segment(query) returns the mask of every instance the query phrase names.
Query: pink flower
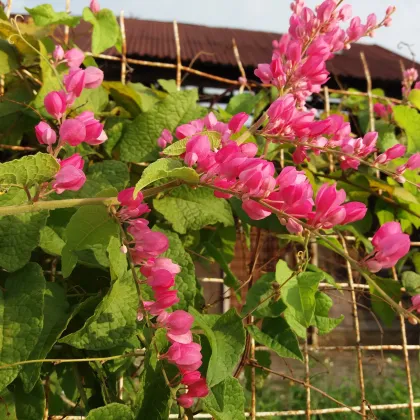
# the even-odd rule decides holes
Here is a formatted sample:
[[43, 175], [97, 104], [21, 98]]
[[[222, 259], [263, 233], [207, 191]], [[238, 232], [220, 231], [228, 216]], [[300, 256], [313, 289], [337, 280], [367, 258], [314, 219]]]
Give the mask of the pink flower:
[[411, 297], [412, 304], [412, 307], [408, 310], [411, 311], [415, 311], [419, 313], [420, 313], [420, 294], [416, 295]]
[[84, 166], [84, 161], [80, 154], [76, 153], [70, 157], [65, 159], [60, 162], [60, 165], [62, 168], [68, 166], [72, 166], [78, 169], [82, 170]]
[[376, 160], [375, 158], [375, 163], [384, 164], [385, 164], [397, 158], [404, 156], [404, 155], [406, 151], [406, 147], [405, 146], [400, 144], [397, 144], [388, 149], [383, 153], [377, 156]]
[[179, 366], [188, 371], [192, 371], [187, 368], [195, 365], [199, 362], [201, 363], [202, 356], [201, 353], [201, 346], [197, 343], [182, 344], [174, 342], [170, 347], [167, 353], [161, 357], [167, 357], [168, 361]]
[[160, 258], [151, 259], [146, 262], [141, 268], [140, 270], [143, 275], [147, 277], [151, 275], [155, 270], [163, 269], [169, 271], [173, 275], [178, 274], [181, 270], [179, 265], [172, 262], [172, 260], [168, 258], [158, 257]]
[[188, 313], [182, 310], [176, 310], [168, 316], [165, 321], [165, 325], [171, 334], [180, 335], [187, 333], [191, 328], [194, 321], [194, 317]]
[[251, 219], [255, 220], [259, 220], [263, 219], [267, 217], [272, 213], [264, 207], [260, 205], [260, 204], [253, 200], [245, 200], [242, 204], [243, 209]]
[[84, 87], [88, 89], [93, 89], [98, 87], [102, 84], [104, 76], [104, 75], [103, 71], [96, 67], [90, 66], [84, 70], [84, 79], [85, 85]]
[[86, 137], [86, 132], [85, 125], [80, 121], [76, 119], [70, 119], [64, 121], [61, 126], [59, 131], [61, 139], [72, 146], [76, 146], [84, 141]]
[[147, 282], [148, 285], [151, 286], [154, 291], [161, 290], [169, 289], [171, 287], [175, 284], [174, 277], [169, 271], [160, 269], [162, 270], [157, 270], [153, 272], [151, 276], [148, 277]]
[[188, 394], [183, 394], [178, 397], [177, 396], [177, 401], [180, 406], [184, 408], [191, 408], [194, 403], [194, 398], [189, 396]]
[[57, 62], [63, 60], [64, 56], [64, 51], [61, 45], [56, 45], [53, 52], [53, 57], [55, 62]]
[[143, 194], [140, 192], [137, 193], [136, 198], [133, 197], [134, 193], [135, 187], [131, 187], [124, 190], [120, 191], [117, 197], [118, 200], [121, 205], [124, 206], [132, 208], [136, 208], [140, 205], [143, 200]]
[[200, 378], [199, 380], [195, 382], [188, 386], [188, 395], [189, 395], [193, 397], [201, 398], [206, 397], [209, 393], [209, 389], [207, 385], [206, 380], [205, 378]]
[[179, 298], [177, 296], [177, 290], [167, 290], [163, 291], [157, 290], [155, 292], [156, 303], [155, 301], [150, 307], [149, 310], [152, 315], [158, 315], [165, 310], [169, 308], [179, 302]]
[[241, 112], [232, 117], [228, 124], [228, 128], [234, 133], [237, 133], [243, 126], [248, 119], [250, 117], [245, 112]]
[[346, 214], [345, 218], [341, 223], [342, 225], [354, 222], [362, 219], [366, 216], [367, 208], [365, 204], [358, 202], [349, 202], [351, 203], [346, 203], [342, 206], [345, 210]]
[[414, 170], [420, 168], [420, 153], [416, 153], [409, 158], [406, 165], [407, 165], [407, 169]]
[[342, 151], [347, 154], [355, 156], [359, 159], [355, 159], [351, 157], [342, 155], [340, 158], [341, 160], [341, 166], [343, 170], [351, 168], [357, 170], [360, 164], [360, 159], [366, 157], [375, 151], [376, 142], [378, 137], [378, 132], [369, 132], [362, 138], [355, 139], [351, 138], [345, 139], [342, 143]]
[[64, 54], [64, 58], [70, 68], [71, 69], [75, 68], [75, 69], [79, 68], [82, 63], [84, 60], [85, 56], [83, 52], [77, 48], [73, 48], [69, 50]]
[[85, 71], [81, 69], [77, 68], [71, 68], [68, 74], [64, 76], [64, 84], [67, 92], [72, 94], [76, 97], [80, 96], [85, 86]]
[[55, 143], [56, 143], [56, 132], [46, 123], [42, 121], [37, 125], [35, 127], [35, 133], [38, 140], [40, 144], [45, 144], [50, 146]]
[[389, 119], [389, 116], [392, 115], [393, 109], [392, 111], [392, 106], [388, 104], [386, 105], [379, 103], [375, 103], [374, 106], [374, 110], [375, 114], [381, 118], [385, 119], [385, 120]]
[[55, 180], [52, 184], [52, 188], [56, 191], [57, 194], [60, 194], [67, 190], [78, 191], [84, 184], [86, 180], [86, 177], [82, 170], [83, 166], [83, 161], [80, 155], [76, 154], [60, 162], [61, 169], [59, 171], [55, 176]]
[[211, 112], [205, 116], [203, 120], [204, 126], [209, 130], [213, 129], [213, 128], [218, 122], [217, 118], [216, 117], [213, 112]]
[[86, 133], [85, 137], [83, 141], [84, 141], [91, 145], [96, 145], [101, 143], [106, 140], [100, 140], [100, 136], [102, 135], [103, 129], [103, 125], [99, 121], [94, 118], [93, 112], [85, 111], [78, 115], [76, 119], [84, 124], [85, 129]]
[[164, 129], [161, 134], [157, 141], [158, 148], [159, 147], [163, 149], [167, 146], [167, 144], [171, 144], [173, 140], [173, 137], [170, 131], [166, 129]]
[[384, 268], [390, 268], [395, 265], [398, 261], [408, 253], [410, 248], [410, 239], [409, 235], [403, 233], [400, 224], [396, 222], [387, 222], [381, 226], [372, 239], [372, 244], [374, 247], [374, 251], [366, 260], [366, 265], [371, 272], [377, 272]]
[[397, 174], [401, 175], [406, 169], [413, 170], [420, 168], [420, 153], [416, 153], [411, 156], [405, 164], [398, 167], [396, 169]]
[[130, 234], [132, 234], [135, 240], [135, 247], [133, 253], [133, 258], [137, 264], [149, 258], [155, 257], [161, 254], [167, 250], [169, 246], [169, 242], [167, 238], [163, 233], [151, 231], [150, 229], [134, 229], [132, 225], [129, 229]]
[[346, 211], [342, 204], [346, 198], [346, 194], [344, 190], [336, 191], [336, 184], [328, 185], [330, 184], [323, 184], [318, 191], [315, 203], [316, 208], [315, 212], [311, 217], [311, 223], [314, 227], [328, 229], [342, 223], [346, 217]]
[[175, 132], [176, 136], [178, 139], [182, 139], [188, 137], [190, 137], [197, 133], [197, 127], [190, 123], [189, 124], [185, 124], [178, 127], [177, 128]]
[[190, 139], [187, 143], [186, 148], [186, 153], [184, 159], [185, 163], [189, 166], [192, 166], [201, 160], [206, 158], [210, 152], [210, 143], [208, 137], [203, 135], [196, 135]]
[[61, 91], [52, 91], [45, 96], [44, 101], [44, 105], [48, 113], [56, 119], [60, 119], [65, 113], [67, 106], [67, 101], [65, 92]]
[[90, 6], [91, 11], [95, 14], [99, 12], [100, 10], [100, 5], [98, 1], [96, 0], [91, 0], [90, 4], [89, 8]]

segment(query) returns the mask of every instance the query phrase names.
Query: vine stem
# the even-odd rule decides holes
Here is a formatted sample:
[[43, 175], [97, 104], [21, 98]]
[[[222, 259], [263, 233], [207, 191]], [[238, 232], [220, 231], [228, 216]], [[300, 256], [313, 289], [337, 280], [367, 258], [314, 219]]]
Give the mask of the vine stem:
[[[110, 206], [119, 204], [117, 197], [95, 197], [93, 198], [71, 199], [60, 200], [38, 201], [30, 204], [0, 207], [0, 216], [14, 215], [31, 212], [37, 212], [43, 210], [52, 210], [62, 208], [68, 208], [89, 205], [101, 205]], [[150, 197], [168, 189], [172, 188], [181, 184], [179, 180], [166, 183], [160, 186], [144, 190], [142, 195], [146, 198]]]
[[13, 367], [30, 364], [39, 363], [52, 363], [56, 365], [64, 363], [71, 363], [94, 362], [100, 362], [102, 363], [122, 358], [143, 356], [145, 351], [135, 351], [119, 355], [110, 356], [106, 357], [90, 358], [64, 359], [38, 359], [22, 361], [9, 364], [0, 365], [0, 370], [8, 369]]

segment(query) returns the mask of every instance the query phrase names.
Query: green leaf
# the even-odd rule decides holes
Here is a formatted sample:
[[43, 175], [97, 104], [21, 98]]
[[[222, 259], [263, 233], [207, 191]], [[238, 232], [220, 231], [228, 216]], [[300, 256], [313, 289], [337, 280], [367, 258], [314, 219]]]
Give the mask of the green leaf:
[[26, 213], [14, 216], [6, 216], [0, 217], [0, 266], [9, 271], [14, 271], [22, 267], [30, 260], [32, 251], [37, 247], [40, 239], [40, 231], [45, 226], [48, 215], [47, 210], [34, 213]]
[[234, 225], [234, 222], [230, 205], [226, 200], [215, 197], [212, 190], [205, 188], [199, 188], [193, 189], [184, 185], [172, 190], [161, 198], [157, 198], [153, 200], [153, 207], [160, 213], [172, 224], [174, 230], [179, 233], [184, 234], [189, 230], [199, 230], [205, 226], [221, 223], [226, 227]]
[[72, 197], [85, 198], [95, 197], [99, 191], [112, 187], [119, 191], [123, 190], [127, 185], [129, 181], [129, 172], [126, 164], [122, 162], [113, 160], [107, 160], [102, 162], [96, 163], [90, 166], [87, 171], [86, 174], [87, 179], [83, 187], [77, 192], [66, 193], [62, 195], [66, 198]]
[[123, 277], [119, 278], [113, 282], [108, 292], [100, 303], [96, 308], [94, 314], [88, 319], [83, 327], [79, 330], [66, 336], [59, 341], [80, 349], [93, 350], [106, 350], [125, 343], [135, 333], [136, 327], [136, 318], [138, 307], [138, 297], [136, 287], [131, 272], [127, 272]]
[[180, 161], [167, 158], [162, 158], [150, 164], [143, 172], [141, 178], [136, 185], [134, 194], [141, 190], [146, 186], [158, 180], [166, 178], [172, 178], [184, 180], [190, 183], [197, 184], [199, 181], [199, 176], [194, 169], [184, 166]]
[[[10, 275], [6, 282], [4, 291], [0, 289], [0, 366], [3, 364], [11, 364], [26, 360], [35, 346], [43, 327], [43, 312], [45, 285], [46, 285], [42, 270], [40, 266], [34, 263], [29, 263], [22, 269]], [[0, 391], [2, 390], [14, 380], [19, 373], [20, 367], [14, 367], [1, 370], [0, 381]]]
[[327, 273], [318, 267], [312, 264], [307, 264], [307, 269], [308, 271], [322, 273], [326, 282], [334, 287], [339, 290], [341, 289], [341, 287], [330, 274]]
[[37, 26], [60, 25], [66, 25], [72, 27], [78, 25], [80, 21], [79, 17], [69, 15], [67, 12], [55, 12], [51, 4], [43, 4], [32, 8], [25, 7], [26, 10], [31, 16], [34, 20], [34, 22]]
[[[223, 271], [224, 275], [224, 283], [229, 287], [236, 289], [242, 285], [231, 270], [228, 264], [225, 260], [223, 255], [212, 243], [208, 242], [204, 242], [204, 246], [209, 254], [220, 266]], [[236, 293], [238, 299], [241, 303], [241, 298], [240, 293]]]
[[26, 393], [20, 381], [17, 382], [14, 389], [15, 400], [16, 414], [17, 419], [22, 420], [43, 420], [44, 418], [45, 407], [46, 403], [44, 391], [44, 387], [39, 379], [33, 388], [30, 393]]
[[94, 89], [84, 89], [81, 95], [76, 100], [72, 108], [77, 110], [78, 114], [84, 111], [90, 111], [96, 113], [104, 111], [108, 104], [109, 100], [108, 93], [104, 87], [100, 86]]
[[175, 80], [171, 80], [159, 79], [157, 81], [162, 88], [167, 92], [169, 93], [173, 93], [177, 92], [178, 89], [177, 88], [176, 82]]
[[394, 118], [399, 127], [401, 127], [406, 132], [408, 144], [407, 153], [413, 153], [417, 152], [420, 148], [420, 114], [414, 109], [408, 106], [404, 105], [398, 105], [393, 108]]
[[[70, 313], [70, 307], [67, 301], [65, 291], [59, 284], [49, 282], [47, 286], [44, 297], [44, 307], [43, 311], [44, 317], [43, 327], [36, 344], [32, 350], [28, 358], [30, 360], [37, 360], [45, 358], [63, 332], [67, 326], [71, 318]], [[39, 377], [41, 369], [42, 363], [35, 363], [22, 366], [20, 376], [24, 385], [25, 392], [31, 392]]]
[[245, 420], [245, 399], [242, 387], [236, 378], [228, 376], [225, 380], [212, 387], [209, 395], [202, 400], [205, 411], [212, 415], [215, 420]]
[[[390, 326], [395, 318], [396, 313], [394, 309], [390, 305], [388, 302], [386, 302], [380, 293], [373, 284], [369, 284], [370, 291], [371, 295], [371, 301], [373, 310], [381, 319], [386, 325]], [[398, 281], [392, 279], [382, 278], [383, 279], [377, 278], [375, 280], [379, 287], [393, 300], [397, 303], [401, 300], [401, 287]]]
[[161, 232], [165, 234], [169, 240], [169, 249], [161, 256], [168, 258], [170, 258], [181, 267], [181, 272], [175, 276], [175, 287], [178, 291], [178, 295], [180, 302], [172, 307], [174, 309], [182, 309], [187, 310], [189, 306], [193, 306], [196, 293], [195, 267], [190, 255], [186, 252], [178, 235], [171, 231], [159, 228], [155, 226], [152, 230]]
[[121, 241], [115, 237], [111, 237], [107, 250], [109, 258], [111, 275], [111, 279], [122, 278], [127, 270], [127, 258], [125, 254], [121, 252]]
[[296, 336], [286, 321], [282, 317], [270, 318], [264, 319], [261, 331], [256, 325], [249, 325], [247, 328], [252, 337], [259, 343], [273, 350], [281, 357], [291, 358], [303, 361], [303, 357], [299, 348], [299, 344]]
[[102, 245], [105, 249], [108, 245], [111, 237], [119, 235], [119, 226], [110, 216], [105, 206], [92, 205], [94, 206], [88, 206], [80, 207], [70, 220], [66, 228], [65, 235], [67, 239], [66, 244], [62, 251], [62, 271], [65, 278], [69, 276], [77, 263], [78, 259], [76, 251], [84, 250], [96, 245]]
[[241, 112], [244, 112], [248, 114], [251, 114], [253, 110], [255, 105], [259, 99], [257, 96], [249, 93], [244, 93], [233, 96], [228, 105], [226, 110], [229, 114], [234, 115]]
[[60, 256], [63, 248], [65, 244], [64, 240], [49, 226], [45, 226], [40, 230], [40, 234], [39, 245], [43, 251], [51, 255]]
[[420, 89], [412, 89], [408, 97], [408, 99], [416, 108], [420, 110]]
[[284, 285], [281, 290], [283, 303], [285, 303], [289, 311], [299, 323], [305, 327], [310, 327], [312, 319], [314, 315], [316, 303], [315, 298], [319, 283], [324, 277], [323, 273], [304, 272], [298, 275], [297, 278], [293, 278]]
[[[169, 156], [179, 156], [186, 152], [186, 146], [191, 137], [186, 137], [186, 138], [176, 141], [167, 147], [163, 150], [163, 154]], [[221, 143], [221, 137], [220, 133], [213, 131], [203, 131], [203, 135], [206, 135], [211, 145], [212, 150], [219, 148]]]
[[118, 105], [126, 109], [130, 113], [132, 117], [136, 117], [142, 112], [147, 111], [150, 107], [147, 106], [147, 102], [148, 96], [145, 100], [145, 95], [139, 92], [133, 88], [131, 84], [122, 84], [121, 82], [113, 81], [106, 81], [101, 85], [106, 89], [107, 89], [112, 96], [116, 103]]
[[0, 164], [0, 183], [3, 187], [12, 184], [24, 186], [28, 188], [37, 184], [40, 184], [51, 181], [60, 168], [60, 165], [54, 157], [45, 153], [37, 153], [36, 155], [26, 156], [15, 160]]
[[118, 44], [121, 44], [121, 35], [119, 27], [114, 14], [110, 9], [101, 9], [98, 13], [94, 13], [86, 6], [83, 11], [83, 19], [92, 24], [93, 28], [92, 39], [92, 53], [99, 54], [108, 49]]
[[387, 222], [396, 220], [395, 219], [394, 213], [394, 209], [382, 200], [376, 200], [375, 205], [375, 214], [377, 217], [379, 221], [380, 225], [382, 225]]
[[342, 314], [339, 318], [329, 318], [329, 311], [333, 304], [332, 300], [329, 296], [324, 293], [317, 291], [315, 295], [316, 304], [313, 323], [315, 324], [318, 329], [318, 334], [323, 335], [328, 333], [331, 331], [343, 321], [344, 317]]
[[19, 24], [24, 39], [22, 39], [17, 30], [11, 24], [11, 23], [5, 20], [0, 20], [0, 39], [7, 40], [11, 36], [13, 36], [14, 47], [17, 49], [20, 55], [29, 61], [39, 57], [37, 50], [39, 49], [39, 44], [35, 37], [28, 33], [24, 33], [26, 32], [21, 29], [25, 29], [29, 27], [21, 22]]
[[407, 271], [402, 274], [402, 283], [408, 294], [412, 296], [419, 294], [420, 294], [420, 275], [414, 272], [410, 271]]
[[384, 151], [398, 143], [395, 133], [395, 125], [383, 120], [377, 120], [375, 123], [375, 129], [378, 133], [377, 147], [380, 152], [384, 152]]
[[116, 403], [112, 403], [102, 407], [91, 410], [85, 420], [118, 420], [116, 419], [125, 420], [131, 420], [135, 418], [132, 411], [127, 405]]
[[285, 304], [280, 300], [279, 301], [280, 291], [274, 288], [279, 284], [275, 277], [275, 273], [266, 273], [259, 278], [246, 294], [246, 303], [242, 310], [242, 317], [252, 312], [252, 316], [259, 318], [266, 318], [278, 317], [286, 308]]
[[198, 98], [197, 90], [186, 90], [167, 95], [165, 99], [155, 105], [147, 112], [143, 113], [136, 117], [132, 123], [128, 126], [120, 143], [121, 160], [128, 162], [152, 162], [159, 158], [159, 150], [156, 142], [164, 128], [172, 132], [179, 125], [198, 117], [202, 114], [201, 108], [196, 105]]
[[5, 75], [12, 71], [20, 67], [18, 56], [15, 49], [8, 41], [4, 40], [0, 40], [0, 74]]
[[208, 384], [211, 387], [224, 380], [231, 375], [233, 370], [239, 361], [245, 345], [245, 333], [241, 318], [233, 308], [218, 318], [214, 324], [207, 321], [206, 317], [197, 312], [194, 308], [190, 307], [189, 312], [194, 316], [195, 322], [204, 332], [209, 341], [212, 352], [210, 359], [206, 376]]

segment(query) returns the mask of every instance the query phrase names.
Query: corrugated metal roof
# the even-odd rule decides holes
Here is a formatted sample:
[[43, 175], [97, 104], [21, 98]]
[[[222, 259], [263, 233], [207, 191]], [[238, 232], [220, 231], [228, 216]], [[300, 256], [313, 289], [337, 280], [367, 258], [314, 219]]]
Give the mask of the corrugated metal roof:
[[[281, 38], [281, 34], [275, 33], [226, 28], [220, 28], [178, 23], [181, 48], [181, 56], [183, 63], [187, 65], [198, 53], [202, 53], [198, 59], [197, 63], [237, 67], [232, 46], [232, 38], [236, 40], [243, 65], [248, 68], [255, 68], [258, 64], [270, 61], [272, 49], [271, 45], [273, 40]], [[406, 68], [411, 67], [413, 63], [397, 54], [377, 45], [354, 44], [350, 50], [343, 51], [328, 62], [328, 69], [339, 76], [365, 79], [364, 73], [360, 58], [360, 52], [364, 50], [370, 71], [373, 79], [394, 80], [401, 79], [400, 59]], [[127, 46], [127, 55], [131, 57], [147, 57], [148, 59], [176, 62], [176, 52], [172, 22], [165, 22], [131, 19], [125, 19]], [[73, 40], [84, 50], [89, 50], [89, 39], [86, 35], [87, 25], [85, 22], [73, 31]], [[106, 53], [117, 54], [114, 49]], [[420, 64], [415, 66], [420, 70]], [[202, 54], [206, 52], [211, 54]]]

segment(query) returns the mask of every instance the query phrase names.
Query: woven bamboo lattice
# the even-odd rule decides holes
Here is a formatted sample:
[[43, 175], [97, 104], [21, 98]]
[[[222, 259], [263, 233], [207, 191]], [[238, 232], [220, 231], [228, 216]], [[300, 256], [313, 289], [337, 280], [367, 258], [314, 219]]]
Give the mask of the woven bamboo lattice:
[[[248, 359], [251, 369], [251, 398], [250, 411], [245, 413], [246, 417], [254, 418], [263, 418], [299, 416], [310, 419], [317, 415], [344, 413], [342, 418], [346, 418], [346, 413], [357, 413], [362, 418], [377, 418], [374, 413], [379, 410], [393, 410], [403, 412], [411, 419], [415, 419], [415, 408], [420, 408], [420, 402], [414, 402], [413, 385], [409, 356], [409, 352], [420, 351], [420, 345], [408, 345], [404, 316], [399, 315], [400, 323], [401, 344], [385, 345], [387, 344], [364, 345], [361, 338], [359, 310], [357, 300], [357, 293], [369, 293], [369, 285], [355, 282], [350, 264], [347, 261], [347, 280], [337, 284], [350, 292], [352, 312], [354, 319], [354, 329], [355, 345], [329, 346], [317, 345], [316, 331], [308, 331], [308, 338], [311, 338], [311, 346], [306, 339], [301, 347], [304, 355], [304, 379], [298, 379], [287, 373], [269, 370], [270, 374], [291, 381], [304, 387], [306, 392], [306, 404], [297, 410], [286, 410], [282, 411], [279, 403], [279, 411], [257, 411], [257, 399], [255, 383], [255, 372], [257, 368], [252, 363], [257, 345], [251, 337]], [[348, 406], [345, 401], [339, 401], [322, 390], [311, 384], [311, 373], [309, 359], [312, 351], [335, 351], [346, 352], [354, 354], [357, 368], [358, 386], [360, 393], [360, 404], [356, 406]], [[366, 399], [366, 389], [363, 356], [366, 351], [379, 352], [401, 352], [404, 361], [407, 386], [407, 397], [405, 403], [370, 404]], [[126, 83], [127, 67], [130, 63], [137, 66], [159, 67], [173, 69], [177, 87], [181, 90], [182, 74], [192, 74], [231, 86], [236, 86], [240, 91], [263, 85], [255, 83], [224, 78], [193, 69], [192, 64], [188, 66], [183, 65], [181, 61], [181, 46], [177, 23], [173, 21], [174, 39], [177, 55], [176, 64], [133, 59], [127, 57], [124, 15], [122, 10], [119, 19], [122, 35], [122, 54], [119, 56], [85, 53], [99, 59], [113, 61], [121, 63], [121, 82]], [[337, 93], [344, 96], [362, 96], [367, 97], [369, 103], [370, 119], [370, 129], [374, 129], [373, 99], [383, 99], [393, 103], [402, 103], [397, 99], [372, 95], [372, 85], [366, 60], [362, 52], [361, 60], [364, 67], [368, 87], [367, 92], [351, 92], [325, 88], [323, 94], [325, 105], [325, 113], [329, 114], [329, 93]], [[339, 407], [316, 409], [312, 408], [311, 397], [315, 393], [319, 393]], [[232, 40], [232, 50], [238, 65], [238, 75], [245, 79], [245, 74], [235, 40]], [[350, 236], [341, 238], [341, 242], [346, 252], [349, 243], [354, 242], [355, 238]], [[223, 283], [223, 278], [201, 278], [202, 283]], [[317, 262], [318, 247], [315, 242], [312, 246], [312, 261], [316, 266]], [[58, 420], [63, 419], [83, 419], [83, 416], [51, 416], [47, 418]], [[12, 6], [12, 0], [8, 0], [5, 11], [9, 17]], [[64, 35], [65, 44], [69, 42], [69, 28], [65, 26]], [[320, 283], [320, 290], [332, 289], [332, 286], [326, 283]], [[200, 413], [193, 418], [212, 418], [211, 415]], [[65, 11], [70, 12], [70, 0], [65, 0]], [[398, 281], [397, 273], [394, 267], [392, 271], [394, 280]], [[420, 246], [420, 242], [411, 242], [412, 247]], [[123, 384], [120, 380], [119, 387], [122, 394]], [[281, 165], [284, 165], [284, 156], [281, 154]], [[170, 418], [178, 418], [178, 415], [170, 415]]]

